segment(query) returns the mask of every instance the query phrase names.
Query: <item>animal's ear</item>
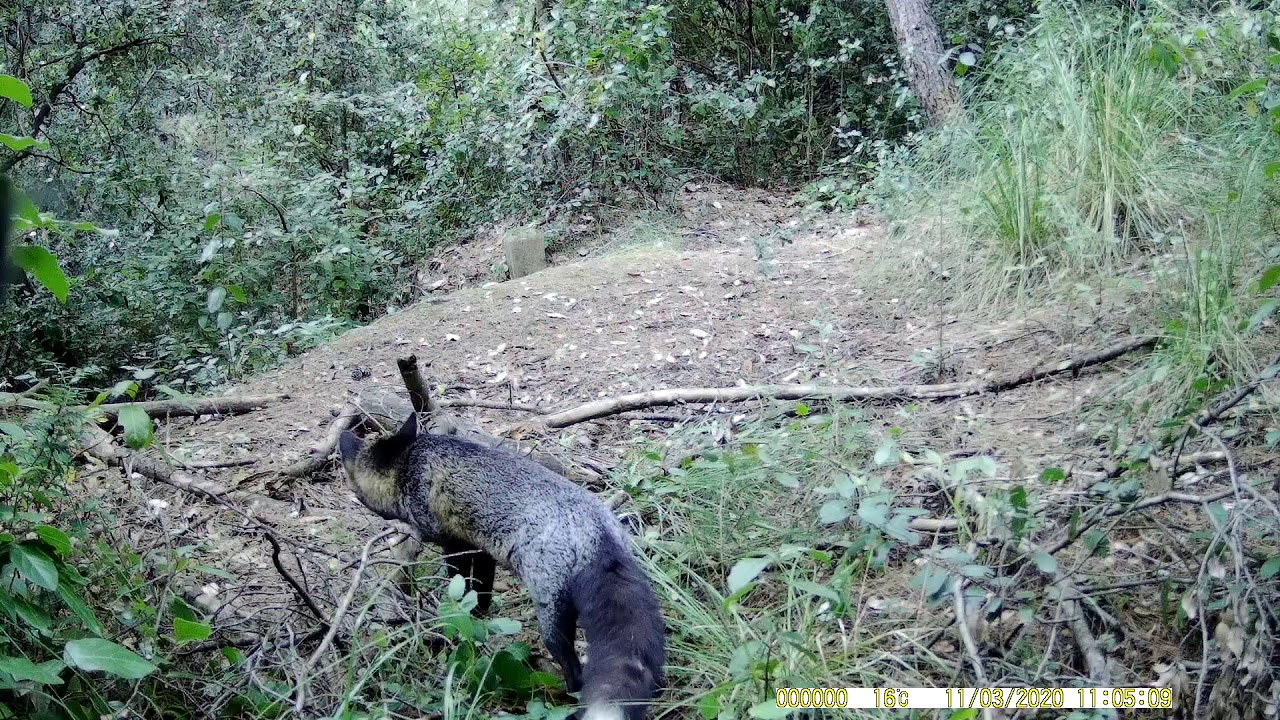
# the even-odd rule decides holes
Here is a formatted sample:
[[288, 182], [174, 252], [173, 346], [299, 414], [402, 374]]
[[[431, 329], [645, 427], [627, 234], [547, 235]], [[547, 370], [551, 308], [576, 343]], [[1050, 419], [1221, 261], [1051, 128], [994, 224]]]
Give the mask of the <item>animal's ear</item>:
[[343, 462], [346, 463], [354, 461], [356, 457], [363, 445], [362, 440], [350, 431], [345, 431], [340, 435], [339, 444], [340, 452]]
[[416, 438], [419, 432], [419, 421], [417, 411], [412, 411], [397, 433], [397, 438], [411, 441]]

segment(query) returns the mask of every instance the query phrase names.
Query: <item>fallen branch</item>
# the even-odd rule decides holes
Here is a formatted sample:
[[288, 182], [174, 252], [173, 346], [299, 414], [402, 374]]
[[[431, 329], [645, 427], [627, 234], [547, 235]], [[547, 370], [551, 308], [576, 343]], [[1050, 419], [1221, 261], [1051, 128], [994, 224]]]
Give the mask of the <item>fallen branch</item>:
[[914, 517], [908, 521], [908, 529], [919, 532], [947, 532], [956, 530], [959, 526], [959, 521], [953, 518], [940, 518]]
[[325, 631], [330, 630], [331, 624], [310, 594], [292, 574], [284, 566], [281, 560], [281, 545], [272, 533], [264, 533], [265, 538], [272, 548], [271, 557], [273, 565], [277, 571], [291, 587], [300, 601], [306, 606], [314, 618]]
[[[1202, 451], [1193, 453], [1184, 453], [1181, 457], [1181, 463], [1188, 465], [1193, 465], [1225, 462], [1228, 456], [1220, 451]], [[1173, 466], [1173, 460], [1167, 460], [1153, 454], [1149, 459], [1148, 463], [1153, 469], [1160, 470]]]
[[[1081, 519], [1073, 530], [1067, 530], [1055, 541], [1041, 545], [1033, 545], [1025, 540], [1019, 544], [1020, 561], [1025, 561], [1042, 554], [1053, 555], [1070, 546], [1090, 529], [1103, 520], [1172, 503], [1189, 504], [1203, 507], [1233, 495], [1239, 496], [1242, 491], [1260, 499], [1257, 486], [1272, 483], [1269, 479], [1255, 484], [1239, 481], [1228, 449], [1224, 445], [1220, 451], [1232, 467], [1232, 486], [1215, 492], [1202, 495], [1172, 491], [1148, 497], [1129, 504], [1117, 503]], [[1058, 588], [1062, 598], [1062, 609], [1066, 616], [1066, 624], [1081, 652], [1091, 685], [1109, 687], [1111, 677], [1106, 656], [1100, 647], [1085, 615], [1086, 603], [1102, 621], [1112, 625], [1118, 624], [1117, 620], [1103, 610], [1089, 595], [1077, 588], [1055, 564], [1046, 569], [1038, 562], [1034, 565]], [[1153, 580], [1140, 580], [1130, 584], [1120, 583], [1113, 587], [1120, 588], [1150, 584]], [[1100, 592], [1113, 589], [1109, 586], [1104, 588], [1091, 589], [1087, 592]], [[1264, 502], [1270, 508], [1276, 507], [1271, 502]], [[1159, 578], [1158, 582], [1166, 582], [1169, 578]]]
[[[95, 406], [81, 405], [69, 406], [72, 410], [91, 411], [97, 416], [113, 420], [123, 408], [134, 406], [140, 407], [152, 417], [187, 417], [205, 415], [231, 415], [248, 413], [287, 398], [287, 394], [276, 395], [202, 398], [185, 398], [132, 403], [112, 403]], [[37, 410], [50, 410], [58, 408], [56, 404], [30, 397], [25, 393], [0, 393], [0, 407], [18, 407]]]
[[[1105, 655], [1101, 650], [1084, 614], [1084, 602], [1088, 599], [1055, 564], [1043, 565], [1037, 563], [1034, 567], [1057, 588], [1060, 594], [1060, 611], [1065, 614], [1065, 621], [1081, 653], [1090, 682], [1094, 686], [1109, 687], [1110, 673]], [[1019, 547], [1025, 559], [1035, 554], [1047, 552], [1051, 554], [1061, 549], [1078, 537], [1079, 533], [1070, 535], [1071, 540], [1048, 547], [1032, 545], [1024, 540]]]
[[182, 460], [178, 462], [182, 467], [189, 470], [202, 469], [218, 469], [232, 467], [238, 467], [251, 466], [257, 464], [257, 459], [253, 458], [239, 458], [235, 459], [215, 460]]
[[[1257, 497], [1261, 497], [1254, 484], [1237, 481], [1232, 464], [1232, 487], [1203, 495], [1172, 491], [1145, 498], [1131, 504], [1118, 504], [1079, 522], [1074, 530], [1065, 532], [1058, 540], [1045, 545], [1035, 546], [1025, 542], [1019, 546], [1024, 561], [1038, 554], [1054, 554], [1070, 546], [1089, 529], [1102, 520], [1170, 503], [1178, 503], [1202, 506], [1239, 494], [1241, 490]], [[1059, 590], [1062, 596], [1062, 607], [1067, 616], [1066, 623], [1081, 652], [1091, 685], [1109, 687], [1111, 678], [1105, 653], [1101, 650], [1085, 616], [1085, 603], [1094, 603], [1089, 596], [1082, 592], [1054, 565], [1051, 570], [1041, 570]], [[1116, 620], [1094, 604], [1093, 609], [1103, 621], [1116, 625]], [[1230, 463], [1230, 455], [1224, 447], [1223, 452]], [[1259, 483], [1271, 484], [1267, 479]]]
[[[1231, 450], [1218, 434], [1206, 430], [1205, 434], [1219, 447], [1221, 454], [1225, 456], [1232, 487], [1250, 496], [1257, 502], [1265, 506], [1276, 520], [1280, 523], [1280, 508], [1269, 497], [1258, 492], [1257, 488], [1247, 482], [1243, 482], [1237, 470], [1235, 459]], [[1237, 502], [1241, 499], [1237, 493]]]
[[115, 445], [113, 436], [93, 425], [86, 425], [80, 437], [81, 452], [105, 464], [122, 468], [127, 472], [131, 471], [210, 501], [224, 508], [265, 533], [292, 546], [332, 559], [337, 556], [327, 550], [280, 534], [273, 526], [257, 518], [227, 499], [234, 494], [244, 497], [249, 495], [234, 492], [217, 483], [195, 477], [141, 454]]
[[387, 530], [371, 539], [364, 546], [359, 563], [353, 572], [352, 580], [348, 591], [339, 604], [329, 624], [328, 630], [315, 650], [308, 659], [300, 672], [297, 684], [297, 696], [295, 700], [295, 710], [300, 714], [305, 705], [305, 694], [308, 676], [334, 640], [341, 622], [349, 610], [361, 581], [364, 572], [369, 563], [369, 558], [373, 545], [389, 536], [400, 531], [395, 528]]
[[1213, 423], [1225, 413], [1248, 397], [1265, 381], [1275, 376], [1276, 372], [1280, 370], [1280, 354], [1258, 375], [1249, 382], [1238, 388], [1234, 392], [1212, 407], [1205, 410], [1187, 425], [1180, 439], [1171, 464], [1170, 476], [1175, 478], [1179, 466], [1179, 462], [1186, 443], [1193, 430], [1200, 430]]
[[985, 670], [968, 622], [963, 592], [964, 583], [958, 579], [953, 586], [953, 593], [954, 611], [959, 632], [964, 646], [973, 667], [978, 686], [984, 686], [988, 685]]
[[618, 490], [605, 501], [605, 505], [611, 510], [616, 511], [631, 498], [625, 491]]
[[1044, 363], [1020, 373], [988, 382], [981, 392], [1000, 392], [1052, 376], [1070, 372], [1073, 376], [1081, 369], [1111, 361], [1131, 352], [1150, 347], [1158, 343], [1159, 337], [1133, 337], [1093, 353], [1076, 358], [1053, 363]]
[[227, 489], [218, 483], [198, 478], [178, 470], [173, 469], [163, 463], [116, 445], [111, 435], [95, 426], [89, 425], [82, 432], [80, 442], [84, 452], [105, 464], [117, 466], [137, 472], [148, 478], [185, 490], [208, 496], [220, 496], [226, 493]]
[[1240, 388], [1221, 402], [1198, 416], [1196, 420], [1197, 425], [1204, 426], [1216, 420], [1222, 415], [1245, 399], [1251, 394], [1265, 381], [1275, 376], [1280, 369], [1280, 355], [1277, 355], [1272, 361], [1261, 373], [1250, 382]]
[[205, 415], [232, 415], [249, 413], [290, 397], [286, 394], [256, 396], [171, 399], [136, 403], [116, 403], [99, 405], [94, 411], [113, 419], [123, 408], [133, 405], [139, 406], [152, 417], [189, 417]]
[[1074, 374], [1084, 368], [1113, 360], [1127, 353], [1151, 346], [1158, 340], [1153, 337], [1139, 337], [1130, 339], [1097, 352], [1072, 359], [1039, 365], [1019, 373], [991, 380], [979, 380], [956, 383], [888, 386], [837, 386], [812, 383], [807, 384], [743, 386], [720, 388], [677, 388], [630, 394], [592, 402], [529, 421], [543, 429], [556, 429], [633, 410], [690, 403], [719, 403], [742, 402], [760, 399], [793, 400], [809, 399], [854, 400], [949, 399], [1004, 391], [1045, 378], [1066, 373]]
[[1064, 574], [1058, 573], [1054, 583], [1064, 595], [1064, 609], [1067, 614], [1067, 624], [1082, 654], [1091, 685], [1098, 687], [1110, 687], [1110, 673], [1105, 655], [1100, 648], [1084, 614], [1084, 608], [1081, 600], [1083, 596]]
[[1235, 488], [1229, 488], [1214, 493], [1199, 495], [1173, 491], [1146, 498], [1130, 505], [1118, 505], [1111, 507], [1090, 519], [1082, 519], [1076, 525], [1074, 531], [1068, 531], [1059, 539], [1047, 545], [1025, 551], [1023, 556], [1029, 559], [1034, 552], [1040, 551], [1050, 554], [1054, 554], [1069, 546], [1102, 519], [1137, 511], [1168, 503], [1177, 503], [1197, 505], [1203, 505], [1217, 501], [1234, 494]]
[[[954, 611], [959, 632], [964, 647], [974, 671], [978, 687], [988, 686], [987, 676], [975, 641], [969, 625], [963, 592], [963, 580], [958, 580], [954, 583], [953, 592]], [[984, 719], [991, 720], [993, 712], [989, 709], [983, 709]]]
[[280, 471], [281, 475], [288, 477], [302, 477], [312, 474], [326, 465], [343, 432], [352, 428], [361, 413], [353, 404], [346, 404], [332, 421], [326, 435], [310, 449], [307, 457]]
[[[590, 458], [581, 458], [572, 465], [568, 465], [552, 454], [538, 451], [534, 445], [492, 434], [464, 418], [439, 411], [446, 401], [433, 400], [419, 370], [416, 355], [396, 360], [410, 397], [411, 407], [404, 407], [404, 399], [393, 394], [383, 394], [371, 399], [378, 407], [377, 413], [384, 417], [395, 417], [395, 426], [411, 411], [430, 412], [427, 428], [431, 434], [450, 434], [498, 450], [528, 458], [552, 471], [576, 481], [587, 483], [596, 482], [606, 471], [593, 464]], [[431, 408], [424, 411], [418, 408]]]
[[445, 398], [434, 401], [434, 407], [466, 407], [525, 412], [537, 414], [546, 414], [546, 409], [540, 406], [529, 404], [504, 402], [472, 398]]

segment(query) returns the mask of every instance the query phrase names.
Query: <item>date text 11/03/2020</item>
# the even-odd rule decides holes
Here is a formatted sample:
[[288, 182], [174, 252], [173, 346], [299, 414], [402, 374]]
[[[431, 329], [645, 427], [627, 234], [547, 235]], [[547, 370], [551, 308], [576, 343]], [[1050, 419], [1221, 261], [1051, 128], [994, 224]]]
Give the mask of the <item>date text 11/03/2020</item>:
[[955, 688], [902, 688], [779, 688], [775, 694], [778, 708], [885, 709], [905, 708], [922, 709], [995, 709], [1171, 709], [1174, 705], [1172, 688], [1142, 687], [1112, 688], [1045, 688], [1011, 687]]

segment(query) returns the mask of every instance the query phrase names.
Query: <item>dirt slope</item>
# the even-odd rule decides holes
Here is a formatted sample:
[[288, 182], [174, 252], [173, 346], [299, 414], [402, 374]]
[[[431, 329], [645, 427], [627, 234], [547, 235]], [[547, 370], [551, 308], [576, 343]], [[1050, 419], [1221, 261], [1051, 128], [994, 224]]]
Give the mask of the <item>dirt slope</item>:
[[[1071, 349], [1034, 317], [987, 319], [923, 299], [920, 288], [893, 286], [892, 266], [910, 260], [911, 254], [893, 246], [882, 227], [837, 214], [810, 219], [778, 196], [705, 193], [688, 194], [684, 216], [662, 242], [626, 245], [624, 230], [604, 252], [514, 281], [465, 288], [371, 323], [229, 391], [234, 394], [288, 393], [290, 400], [253, 414], [221, 420], [213, 433], [202, 427], [200, 437], [225, 439], [226, 451], [250, 454], [272, 464], [286, 463], [303, 454], [346, 396], [380, 385], [400, 389], [394, 359], [413, 353], [423, 361], [433, 382], [448, 385], [449, 393], [562, 408], [604, 396], [662, 387], [800, 382], [815, 378], [857, 384], [960, 380], [1024, 366], [1042, 352], [1046, 358]], [[520, 416], [491, 412], [474, 416], [483, 423], [502, 424]], [[497, 246], [475, 249], [485, 264], [498, 260]]]

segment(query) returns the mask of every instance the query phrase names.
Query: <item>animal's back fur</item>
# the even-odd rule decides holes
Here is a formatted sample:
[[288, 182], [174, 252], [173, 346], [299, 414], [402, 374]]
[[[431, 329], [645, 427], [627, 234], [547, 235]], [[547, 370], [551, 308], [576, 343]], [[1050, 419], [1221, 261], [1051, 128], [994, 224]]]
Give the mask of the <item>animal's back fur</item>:
[[488, 448], [453, 436], [421, 435], [404, 460], [405, 491], [412, 500], [410, 507], [427, 507], [446, 532], [478, 546], [510, 569], [526, 583], [537, 602], [547, 600], [593, 560], [606, 537], [626, 545], [625, 532], [613, 514], [589, 491], [529, 460]]

